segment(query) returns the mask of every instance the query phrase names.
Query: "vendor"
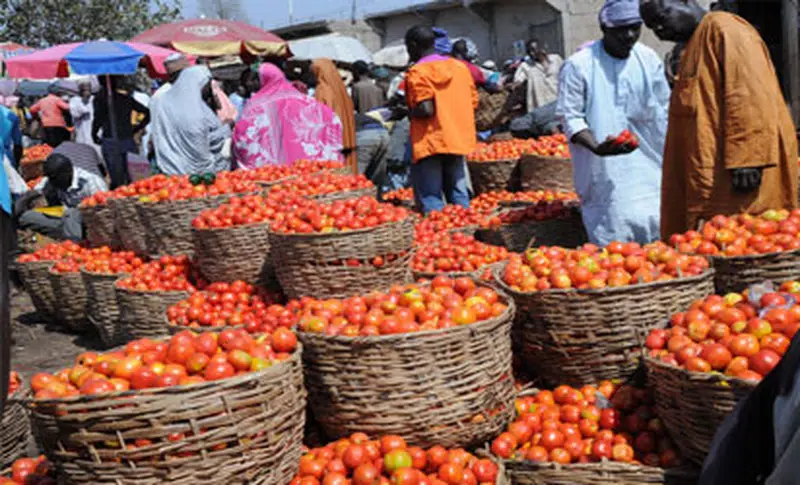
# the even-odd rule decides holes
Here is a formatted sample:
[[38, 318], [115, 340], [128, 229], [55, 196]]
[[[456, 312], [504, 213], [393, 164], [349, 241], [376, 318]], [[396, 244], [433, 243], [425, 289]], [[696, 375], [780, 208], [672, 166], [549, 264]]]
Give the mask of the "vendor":
[[[15, 214], [18, 218], [18, 228], [33, 230], [53, 239], [68, 239], [80, 241], [83, 235], [81, 215], [77, 208], [82, 200], [98, 192], [107, 191], [108, 187], [101, 177], [73, 165], [70, 159], [60, 154], [51, 154], [44, 164], [44, 172], [45, 176], [33, 190], [26, 193], [15, 204]], [[47, 206], [64, 206], [64, 213], [62, 217], [51, 217], [34, 209]]]

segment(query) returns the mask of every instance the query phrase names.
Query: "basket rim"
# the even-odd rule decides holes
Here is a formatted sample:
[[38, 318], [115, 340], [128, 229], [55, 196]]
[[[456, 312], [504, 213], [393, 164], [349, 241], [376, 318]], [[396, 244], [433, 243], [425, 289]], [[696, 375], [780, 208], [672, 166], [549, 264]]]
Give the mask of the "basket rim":
[[761, 254], [751, 255], [728, 256], [720, 255], [708, 255], [706, 256], [712, 263], [717, 260], [724, 261], [739, 261], [760, 260], [778, 256], [800, 256], [800, 249], [796, 249], [791, 251], [779, 251]]
[[257, 186], [256, 191], [234, 192], [212, 195], [205, 195], [197, 197], [193, 197], [182, 199], [171, 200], [171, 199], [155, 201], [142, 201], [140, 197], [145, 197], [148, 195], [132, 196], [130, 197], [136, 197], [136, 201], [144, 207], [152, 207], [160, 204], [167, 205], [174, 205], [182, 203], [192, 202], [206, 200], [211, 200], [223, 197], [236, 197], [250, 195], [257, 195], [261, 193]]
[[531, 153], [521, 154], [520, 160], [524, 160], [527, 158], [528, 162], [532, 159], [551, 161], [558, 161], [571, 162], [573, 158], [569, 157], [564, 157], [533, 154]]
[[415, 279], [432, 279], [439, 276], [447, 276], [451, 278], [466, 277], [474, 277], [476, 273], [479, 273], [485, 270], [496, 266], [507, 261], [506, 259], [492, 263], [488, 263], [481, 266], [470, 272], [468, 271], [430, 272], [418, 271], [411, 268], [411, 270]]
[[79, 270], [81, 274], [85, 274], [94, 277], [103, 277], [107, 279], [119, 279], [123, 277], [131, 276], [131, 273], [123, 272], [125, 273], [114, 273], [110, 274], [106, 273], [95, 272], [85, 269], [85, 265], [81, 265], [80, 270]]
[[72, 272], [58, 273], [54, 271], [54, 267], [55, 265], [51, 266], [48, 270], [49, 275], [54, 276], [61, 277], [59, 276], [74, 275], [79, 275], [81, 274], [80, 267], [78, 271], [74, 272]]
[[338, 237], [363, 234], [380, 229], [384, 229], [411, 221], [413, 225], [412, 216], [410, 215], [398, 221], [381, 224], [377, 226], [346, 231], [335, 231], [327, 233], [312, 232], [310, 233], [291, 233], [275, 232], [270, 227], [269, 232], [270, 236], [284, 237], [289, 238], [321, 238]]
[[155, 295], [164, 294], [175, 294], [180, 293], [191, 294], [193, 291], [185, 290], [140, 290], [125, 288], [121, 288], [116, 284], [118, 281], [114, 285], [114, 289], [116, 290], [139, 294], [151, 294]]
[[519, 163], [520, 157], [516, 158], [508, 158], [497, 160], [487, 160], [483, 161], [471, 159], [467, 159], [467, 163], [476, 164], [481, 164], [504, 163]]
[[283, 183], [288, 181], [300, 177], [297, 175], [290, 175], [290, 176], [274, 180], [275, 181], [269, 181], [256, 179], [252, 181], [263, 188], [269, 188], [277, 184]]
[[579, 289], [575, 288], [565, 289], [550, 289], [542, 291], [524, 292], [517, 291], [508, 286], [499, 275], [501, 271], [505, 269], [506, 263], [496, 268], [493, 272], [495, 281], [500, 284], [504, 291], [512, 295], [529, 296], [545, 294], [548, 295], [570, 295], [574, 294], [587, 295], [594, 295], [621, 294], [629, 291], [633, 289], [666, 287], [683, 283], [700, 281], [714, 277], [715, 273], [713, 266], [709, 268], [701, 274], [692, 276], [675, 278], [670, 280], [658, 281], [643, 283], [631, 284], [619, 287], [608, 287], [600, 289]]
[[199, 228], [192, 226], [191, 228], [192, 232], [199, 232], [197, 233], [220, 231], [247, 228], [253, 228], [261, 226], [271, 226], [273, 221], [264, 221], [260, 222], [246, 224], [242, 224], [230, 226], [214, 228], [209, 227], [207, 228]]
[[[213, 327], [209, 326], [205, 327], [192, 327], [173, 324], [165, 313], [163, 316], [168, 329], [171, 331], [170, 336], [174, 335], [183, 331], [189, 331], [194, 333], [203, 332], [208, 332], [219, 333], [228, 330], [242, 330], [246, 329], [246, 325], [234, 326], [229, 326]], [[253, 334], [248, 332], [249, 335], [254, 336], [258, 334]], [[265, 334], [261, 331], [259, 334]]]
[[694, 381], [702, 381], [707, 384], [729, 384], [732, 382], [744, 387], [748, 387], [754, 389], [758, 384], [757, 382], [743, 379], [737, 377], [729, 376], [719, 372], [698, 372], [692, 371], [668, 364], [652, 357], [643, 351], [643, 358], [646, 364], [665, 369], [675, 373], [682, 374]]
[[313, 200], [323, 199], [322, 203], [333, 203], [324, 201], [328, 197], [338, 194], [345, 194], [365, 192], [369, 191], [373, 191], [378, 188], [373, 185], [369, 187], [363, 187], [350, 190], [342, 190], [324, 193], [319, 194], [307, 195], [302, 197]]
[[[41, 263], [46, 263], [46, 265], [53, 266], [56, 263], [60, 261], [60, 259], [54, 260], [41, 260], [37, 261], [19, 262], [19, 258], [24, 255], [20, 255], [11, 262], [15, 265], [29, 265], [33, 266], [39, 264], [46, 266]], [[30, 252], [25, 254], [31, 254]]]
[[172, 395], [189, 391], [202, 390], [212, 388], [221, 382], [237, 384], [272, 374], [277, 374], [286, 370], [288, 365], [293, 361], [301, 358], [302, 350], [302, 343], [298, 342], [297, 347], [288, 359], [279, 362], [259, 371], [249, 373], [242, 375], [215, 381], [207, 381], [195, 384], [135, 390], [119, 391], [90, 395], [81, 395], [52, 399], [35, 399], [31, 397], [26, 398], [22, 401], [29, 407], [91, 402], [110, 400], [126, 397]]

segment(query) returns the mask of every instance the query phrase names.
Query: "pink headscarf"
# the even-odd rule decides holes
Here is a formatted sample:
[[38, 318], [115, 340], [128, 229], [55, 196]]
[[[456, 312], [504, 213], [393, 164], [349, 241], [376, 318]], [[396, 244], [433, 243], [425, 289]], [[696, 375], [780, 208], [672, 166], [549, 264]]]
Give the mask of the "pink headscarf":
[[261, 89], [257, 92], [255, 96], [260, 96], [265, 95], [270, 96], [284, 92], [298, 92], [289, 82], [282, 71], [275, 65], [268, 63], [263, 63], [259, 68], [259, 74]]

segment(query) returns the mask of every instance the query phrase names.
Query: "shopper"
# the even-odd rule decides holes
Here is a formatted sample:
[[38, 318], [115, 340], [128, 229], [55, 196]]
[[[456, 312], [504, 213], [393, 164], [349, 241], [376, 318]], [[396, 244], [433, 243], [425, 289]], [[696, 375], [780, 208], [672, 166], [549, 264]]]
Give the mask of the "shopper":
[[58, 88], [54, 85], [49, 88], [49, 94], [33, 105], [30, 109], [30, 113], [39, 117], [43, 130], [45, 143], [54, 148], [58, 146], [62, 142], [70, 139], [70, 135], [64, 115], [64, 111], [69, 111], [69, 105], [56, 94]]
[[334, 63], [329, 59], [316, 59], [312, 64], [311, 69], [317, 81], [314, 95], [315, 99], [331, 108], [340, 119], [342, 128], [343, 153], [348, 167], [356, 174], [357, 168], [355, 124], [353, 103]]
[[515, 85], [525, 84], [526, 108], [528, 113], [532, 112], [537, 108], [556, 101], [558, 92], [558, 79], [563, 60], [559, 55], [548, 53], [543, 45], [536, 39], [531, 39], [527, 45], [527, 56], [517, 69], [514, 75], [513, 81]]
[[383, 106], [386, 101], [384, 91], [379, 87], [373, 81], [369, 76], [369, 67], [365, 61], [356, 61], [352, 66], [355, 82], [352, 88], [352, 96], [354, 107], [357, 113], [363, 114], [376, 108]]

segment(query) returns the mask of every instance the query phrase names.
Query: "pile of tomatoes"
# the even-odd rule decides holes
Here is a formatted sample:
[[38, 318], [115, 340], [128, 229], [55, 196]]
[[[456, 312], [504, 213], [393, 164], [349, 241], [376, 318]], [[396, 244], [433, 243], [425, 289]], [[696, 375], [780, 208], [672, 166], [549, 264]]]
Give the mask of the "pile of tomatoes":
[[84, 270], [91, 273], [109, 275], [124, 274], [133, 272], [145, 264], [144, 260], [131, 251], [113, 251], [107, 257], [101, 258], [91, 258], [86, 261], [83, 266]]
[[502, 224], [512, 224], [526, 222], [535, 222], [556, 219], [563, 219], [571, 216], [575, 207], [577, 207], [577, 201], [565, 202], [561, 200], [548, 201], [540, 200], [539, 202], [524, 208], [515, 209], [504, 212], [498, 216]]
[[369, 258], [358, 259], [352, 258], [336, 260], [324, 263], [325, 266], [335, 266], [360, 267], [371, 266], [375, 268], [381, 268], [388, 264], [393, 263], [399, 259], [406, 257], [409, 251], [405, 251], [395, 254], [381, 255]]
[[52, 147], [46, 144], [42, 144], [40, 145], [36, 145], [23, 149], [23, 157], [21, 161], [22, 164], [27, 164], [32, 162], [44, 160], [48, 158], [53, 151]]
[[218, 172], [210, 184], [201, 183], [196, 185], [192, 184], [189, 177], [184, 175], [168, 177], [164, 185], [159, 188], [141, 196], [139, 201], [147, 203], [182, 200], [231, 194], [254, 193], [260, 191], [260, 187], [254, 182], [248, 179], [247, 171], [235, 171], [231, 172]]
[[547, 203], [559, 201], [564, 203], [569, 202], [577, 202], [578, 198], [576, 193], [572, 192], [563, 192], [547, 190], [541, 190], [537, 191], [512, 192], [504, 191], [495, 191], [483, 193], [471, 200], [470, 205], [479, 212], [488, 213], [500, 207], [502, 202], [524, 202], [534, 204], [543, 202]]
[[680, 465], [680, 459], [671, 440], [666, 435], [664, 425], [654, 412], [652, 394], [646, 390], [604, 381], [595, 386], [588, 386], [578, 389], [563, 385], [551, 391], [543, 390], [532, 396], [518, 398], [516, 402], [517, 419], [491, 443], [491, 451], [495, 456], [506, 459], [539, 462], [553, 462], [562, 464], [598, 462], [604, 460], [640, 464], [668, 469]]
[[364, 433], [356, 433], [347, 438], [343, 438], [324, 447], [309, 450], [300, 460], [299, 471], [289, 485], [373, 485], [377, 484], [412, 485], [494, 485], [498, 477], [498, 466], [489, 459], [481, 459], [462, 449], [446, 449], [440, 445], [427, 449], [409, 446], [401, 436], [387, 435], [371, 441]]
[[473, 208], [467, 208], [457, 205], [447, 205], [440, 211], [435, 211], [431, 212], [415, 226], [415, 240], [417, 244], [425, 244], [431, 242], [437, 238], [441, 237], [441, 233], [455, 229], [481, 225], [485, 219], [485, 215]]
[[277, 304], [277, 297], [262, 289], [241, 281], [235, 281], [231, 283], [211, 283], [203, 291], [194, 293], [188, 298], [168, 308], [167, 315], [169, 322], [173, 325], [195, 328], [220, 327], [242, 327], [250, 333], [270, 333], [279, 327], [292, 328], [296, 322], [299, 303], [295, 301], [286, 306]]
[[77, 273], [84, 264], [89, 263], [109, 260], [113, 252], [109, 246], [102, 246], [97, 248], [83, 249], [72, 254], [55, 262], [52, 269], [53, 272], [58, 274], [73, 273]]
[[544, 247], [528, 250], [523, 256], [513, 255], [503, 273], [503, 281], [516, 291], [527, 292], [555, 289], [599, 289], [609, 287], [618, 287], [660, 281], [701, 274], [708, 269], [709, 263], [704, 257], [681, 254], [660, 241], [643, 246], [636, 243], [625, 243], [613, 242], [601, 251], [596, 245], [588, 244], [575, 250], [556, 247]]
[[139, 291], [184, 291], [193, 292], [197, 289], [191, 281], [195, 279], [201, 288], [206, 285], [198, 278], [194, 277], [196, 272], [192, 266], [187, 256], [164, 256], [154, 261], [144, 264], [137, 268], [126, 278], [116, 282], [117, 288]]
[[747, 380], [760, 381], [776, 366], [787, 350], [800, 325], [800, 306], [793, 304], [800, 295], [800, 282], [787, 282], [776, 292], [765, 293], [756, 299], [749, 299], [747, 294], [730, 293], [724, 296], [713, 295], [696, 302], [686, 311], [672, 316], [670, 328], [652, 330], [645, 341], [651, 356], [663, 362], [695, 372], [721, 372], [729, 376]]
[[497, 292], [487, 287], [478, 287], [471, 278], [450, 278], [441, 276], [434, 279], [429, 286], [412, 284], [394, 288], [386, 293], [375, 292], [367, 295], [338, 300], [333, 299], [323, 301], [303, 300], [303, 308], [297, 327], [304, 332], [353, 337], [397, 334], [448, 328], [477, 323], [503, 314], [508, 306], [501, 301]]
[[310, 175], [325, 170], [336, 170], [344, 168], [344, 163], [336, 161], [320, 161], [300, 160], [290, 165], [266, 165], [247, 172], [251, 180], [258, 182], [265, 182], [270, 183], [282, 180], [290, 177]]
[[372, 188], [374, 187], [373, 183], [362, 174], [358, 175], [346, 175], [334, 173], [320, 173], [301, 176], [276, 185], [271, 188], [270, 193], [277, 192], [287, 192], [301, 196], [308, 197], [313, 197]]
[[222, 228], [271, 222], [277, 219], [284, 218], [289, 213], [301, 207], [308, 207], [312, 205], [311, 201], [294, 196], [282, 196], [274, 195], [270, 197], [264, 197], [260, 195], [247, 195], [240, 197], [233, 197], [227, 203], [215, 208], [204, 210], [192, 221], [192, 227], [197, 229]]
[[530, 154], [552, 157], [570, 158], [569, 144], [565, 134], [559, 133], [559, 134], [544, 136], [535, 139], [532, 148], [525, 153]]
[[670, 237], [669, 243], [683, 253], [690, 254], [733, 256], [764, 254], [775, 252], [800, 250], [800, 208], [792, 211], [782, 210], [769, 210], [758, 216], [743, 214], [728, 217], [721, 215], [716, 216], [702, 226], [701, 231], [689, 231], [683, 234], [675, 234]]
[[413, 188], [409, 187], [407, 188], [402, 188], [391, 191], [383, 194], [383, 199], [386, 201], [401, 201], [408, 202], [414, 200], [414, 195]]
[[22, 458], [18, 459], [11, 465], [11, 477], [0, 477], [0, 485], [56, 485], [55, 472], [54, 468], [43, 454], [37, 458]]
[[509, 254], [508, 250], [503, 247], [490, 245], [477, 241], [474, 237], [461, 233], [454, 233], [445, 236], [429, 244], [420, 246], [414, 256], [411, 263], [412, 269], [416, 271], [429, 273], [440, 272], [474, 272], [485, 266], [493, 264], [508, 258]]
[[16, 261], [23, 263], [46, 261], [55, 261], [79, 255], [85, 251], [84, 247], [72, 241], [65, 241], [57, 243], [52, 243], [40, 248], [34, 252], [20, 255]]
[[35, 399], [50, 399], [81, 395], [92, 395], [123, 391], [188, 385], [224, 379], [261, 370], [288, 358], [297, 346], [297, 337], [292, 331], [284, 327], [280, 327], [273, 332], [256, 338], [242, 330], [226, 330], [218, 334], [209, 332], [197, 334], [185, 330], [164, 341], [142, 339], [129, 342], [124, 349], [103, 354], [85, 352], [76, 357], [74, 365], [55, 374], [43, 373], [35, 374], [31, 380], [31, 388]]
[[347, 231], [374, 227], [385, 224], [401, 221], [409, 217], [410, 213], [407, 209], [389, 204], [378, 202], [374, 197], [364, 196], [359, 198], [335, 201], [329, 204], [299, 204], [295, 210], [289, 212], [283, 218], [275, 220], [270, 227], [273, 232], [284, 233], [328, 233], [340, 231]]

